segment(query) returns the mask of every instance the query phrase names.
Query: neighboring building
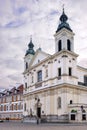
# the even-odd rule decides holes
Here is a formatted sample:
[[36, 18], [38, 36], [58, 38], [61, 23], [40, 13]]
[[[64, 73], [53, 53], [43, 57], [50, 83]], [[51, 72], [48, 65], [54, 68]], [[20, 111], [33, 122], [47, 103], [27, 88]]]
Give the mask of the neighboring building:
[[5, 90], [1, 92], [0, 93], [0, 119], [5, 120], [21, 120], [23, 117], [23, 85], [20, 85], [20, 86], [16, 88], [17, 87], [15, 87], [10, 90]]
[[74, 51], [74, 34], [72, 30], [67, 22], [68, 18], [65, 13], [63, 8], [63, 12], [60, 18], [60, 23], [58, 26], [56, 33], [54, 34], [55, 42], [55, 54], [51, 55], [44, 52], [40, 48], [35, 52], [33, 48], [34, 46], [31, 38], [29, 45], [28, 44], [29, 49], [26, 52], [24, 59], [25, 68], [24, 71], [25, 86], [24, 91], [24, 107], [23, 116], [27, 116], [32, 114], [42, 119], [43, 115], [47, 117], [45, 118], [50, 121], [55, 120], [55, 121], [67, 119], [68, 119], [69, 116], [69, 121], [76, 121], [78, 122], [83, 121], [87, 121], [87, 113], [86, 115], [87, 109], [87, 69], [79, 66], [77, 64], [77, 59], [78, 55]]

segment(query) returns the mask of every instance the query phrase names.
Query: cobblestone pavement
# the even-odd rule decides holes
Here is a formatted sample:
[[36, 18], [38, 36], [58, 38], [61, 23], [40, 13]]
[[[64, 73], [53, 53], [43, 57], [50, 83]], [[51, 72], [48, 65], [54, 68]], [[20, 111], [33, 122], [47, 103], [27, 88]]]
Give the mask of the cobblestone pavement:
[[87, 124], [38, 124], [40, 125], [35, 124], [21, 123], [17, 122], [19, 123], [13, 122], [2, 122], [4, 123], [0, 123], [0, 130], [87, 130]]

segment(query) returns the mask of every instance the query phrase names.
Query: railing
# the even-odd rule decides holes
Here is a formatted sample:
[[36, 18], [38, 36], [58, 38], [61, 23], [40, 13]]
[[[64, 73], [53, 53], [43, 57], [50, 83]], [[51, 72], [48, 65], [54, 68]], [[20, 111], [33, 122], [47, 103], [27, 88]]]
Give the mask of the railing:
[[87, 86], [87, 83], [82, 82], [78, 82], [78, 86], [79, 85]]

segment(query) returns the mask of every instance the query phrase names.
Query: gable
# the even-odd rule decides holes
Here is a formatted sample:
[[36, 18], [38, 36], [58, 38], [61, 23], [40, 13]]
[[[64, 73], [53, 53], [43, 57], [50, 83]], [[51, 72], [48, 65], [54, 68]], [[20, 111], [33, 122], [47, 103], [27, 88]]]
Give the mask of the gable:
[[39, 50], [38, 49], [34, 56], [31, 62], [31, 66], [33, 66], [37, 64], [41, 61], [42, 61], [50, 55], [46, 53]]

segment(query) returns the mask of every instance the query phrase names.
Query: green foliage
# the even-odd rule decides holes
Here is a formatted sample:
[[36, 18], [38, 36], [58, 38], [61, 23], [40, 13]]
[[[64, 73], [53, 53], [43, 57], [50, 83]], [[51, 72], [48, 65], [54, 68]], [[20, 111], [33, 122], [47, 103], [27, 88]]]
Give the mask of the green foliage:
[[71, 113], [76, 113], [78, 111], [74, 109], [73, 110], [72, 108]]

